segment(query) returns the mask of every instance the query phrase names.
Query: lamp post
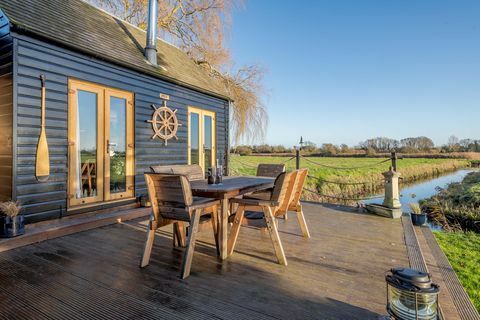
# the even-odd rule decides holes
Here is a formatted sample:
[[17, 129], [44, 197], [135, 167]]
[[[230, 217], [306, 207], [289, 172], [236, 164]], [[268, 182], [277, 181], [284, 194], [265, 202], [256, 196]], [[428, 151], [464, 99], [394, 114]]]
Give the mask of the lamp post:
[[406, 268], [394, 268], [386, 275], [387, 291], [387, 311], [395, 320], [436, 320], [438, 317], [438, 299], [439, 287], [431, 281], [430, 275], [428, 273]]

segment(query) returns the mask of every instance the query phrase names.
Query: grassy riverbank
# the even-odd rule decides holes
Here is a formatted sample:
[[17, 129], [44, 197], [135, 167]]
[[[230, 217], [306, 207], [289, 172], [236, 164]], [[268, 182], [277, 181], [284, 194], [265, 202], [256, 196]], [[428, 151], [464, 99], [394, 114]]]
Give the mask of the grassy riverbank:
[[455, 231], [474, 231], [480, 234], [480, 172], [472, 172], [465, 177], [462, 182], [450, 184], [447, 188], [440, 190], [438, 194], [430, 198], [420, 201], [422, 210], [427, 213], [431, 221], [442, 226], [444, 230]]
[[[307, 189], [313, 189], [326, 197], [319, 197], [305, 191], [304, 197], [308, 199], [327, 202], [341, 202], [335, 197], [346, 198], [355, 198], [373, 194], [383, 189], [383, 177], [381, 173], [387, 171], [392, 162], [378, 163], [386, 159], [378, 158], [350, 158], [328, 157], [309, 157], [301, 159], [301, 167], [309, 168], [309, 175], [316, 177], [307, 179]], [[409, 158], [398, 161], [398, 171], [402, 174], [403, 183], [407, 183], [436, 176], [446, 172], [450, 172], [469, 165], [469, 161], [458, 159], [433, 159]], [[256, 167], [259, 163], [283, 163], [290, 157], [258, 156], [231, 156], [230, 167], [232, 175], [255, 175]], [[288, 170], [293, 170], [295, 166], [295, 158], [286, 163]], [[328, 182], [356, 183], [344, 185], [333, 184]], [[355, 167], [358, 169], [334, 169], [329, 167], [348, 168]]]
[[434, 232], [437, 241], [449, 260], [457, 275], [477, 309], [480, 313], [480, 234], [472, 232], [463, 233], [459, 232], [454, 233], [452, 232], [448, 233], [436, 231], [438, 232]]

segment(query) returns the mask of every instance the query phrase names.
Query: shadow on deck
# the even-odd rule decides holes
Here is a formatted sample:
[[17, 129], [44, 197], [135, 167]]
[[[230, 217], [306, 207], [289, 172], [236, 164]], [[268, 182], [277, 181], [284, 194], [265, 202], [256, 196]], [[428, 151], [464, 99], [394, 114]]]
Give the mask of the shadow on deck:
[[385, 313], [385, 271], [394, 266], [409, 266], [401, 221], [353, 212], [341, 207], [305, 204], [305, 212], [312, 239], [303, 239], [294, 215], [287, 221], [280, 220], [281, 237], [289, 264], [287, 268], [276, 264], [268, 234], [247, 228], [241, 229], [235, 254], [222, 264], [216, 259], [213, 239], [210, 230], [200, 233], [193, 261], [191, 275], [186, 281], [177, 279], [183, 251], [172, 249], [171, 227], [164, 228], [158, 231], [149, 267], [142, 269], [138, 268], [147, 226], [144, 220], [136, 220], [95, 229], [0, 253], [0, 318], [53, 319], [140, 319], [144, 318], [183, 319], [374, 319]]

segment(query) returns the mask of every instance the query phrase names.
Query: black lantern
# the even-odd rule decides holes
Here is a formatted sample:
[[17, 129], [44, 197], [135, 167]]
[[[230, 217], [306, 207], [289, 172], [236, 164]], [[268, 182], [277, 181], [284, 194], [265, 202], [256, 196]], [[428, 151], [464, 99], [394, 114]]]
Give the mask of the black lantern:
[[439, 286], [431, 282], [430, 274], [407, 268], [395, 268], [390, 270], [386, 277], [387, 287], [387, 311], [393, 317], [398, 320], [408, 320], [412, 319], [425, 320], [436, 320], [438, 313], [438, 298]]

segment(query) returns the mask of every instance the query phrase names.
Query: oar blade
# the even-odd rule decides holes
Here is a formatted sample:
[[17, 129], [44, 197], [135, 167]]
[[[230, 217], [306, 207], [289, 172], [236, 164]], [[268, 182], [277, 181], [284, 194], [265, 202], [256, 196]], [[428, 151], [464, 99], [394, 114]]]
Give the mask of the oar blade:
[[44, 128], [42, 128], [38, 143], [36, 155], [36, 177], [39, 182], [43, 182], [47, 181], [50, 173], [49, 156], [48, 145]]

